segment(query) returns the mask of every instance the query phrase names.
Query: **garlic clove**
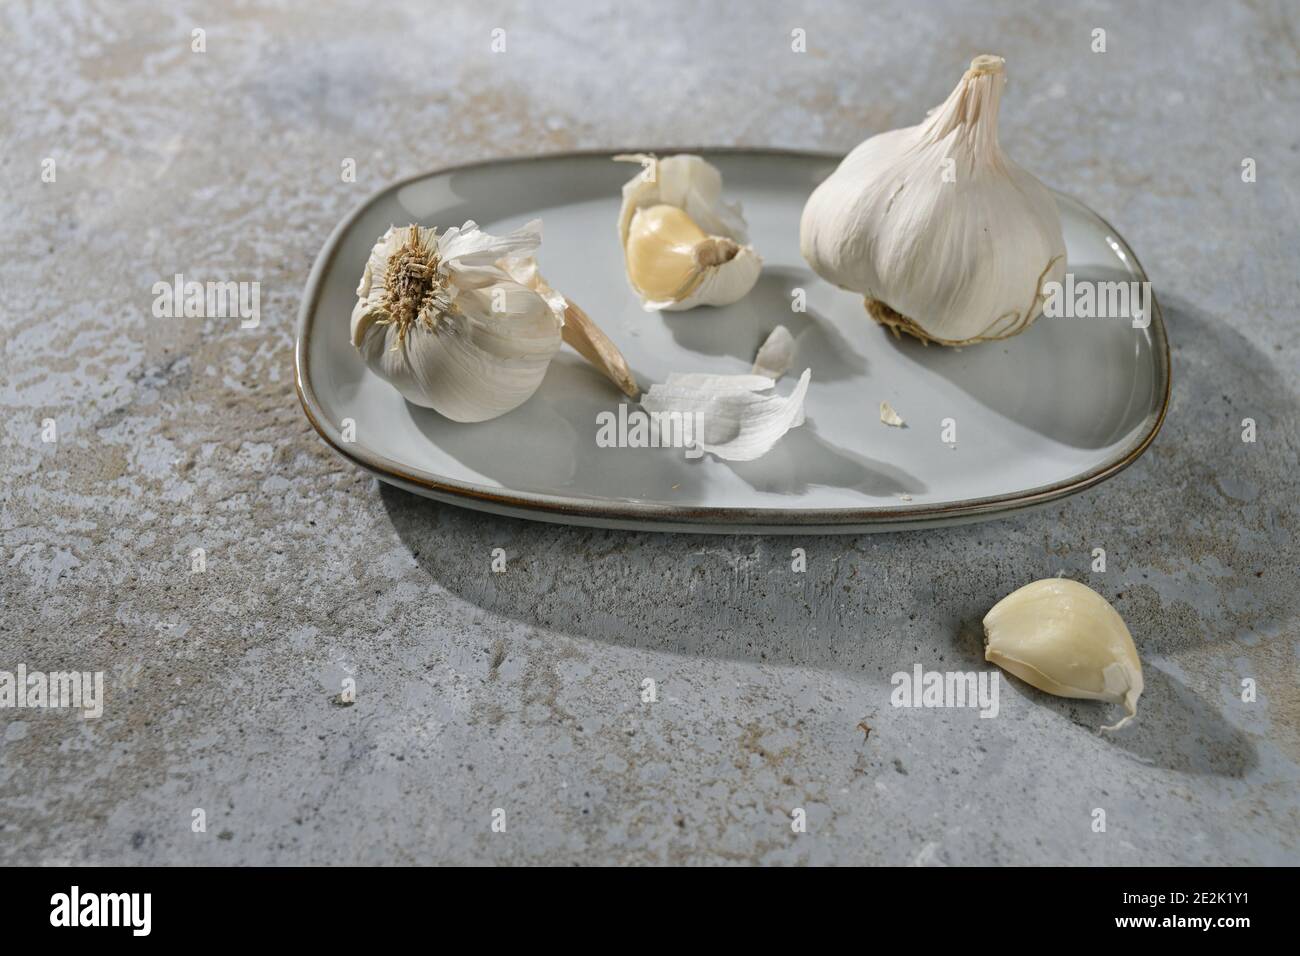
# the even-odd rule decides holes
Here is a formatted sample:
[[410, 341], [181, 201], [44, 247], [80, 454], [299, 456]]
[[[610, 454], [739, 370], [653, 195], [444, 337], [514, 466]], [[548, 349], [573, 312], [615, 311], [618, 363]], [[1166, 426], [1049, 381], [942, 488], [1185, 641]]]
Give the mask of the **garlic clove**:
[[724, 306], [745, 296], [755, 284], [762, 269], [762, 259], [749, 245], [740, 208], [721, 201], [721, 174], [701, 157], [685, 154], [662, 159], [640, 154], [614, 158], [641, 161], [646, 168], [624, 186], [619, 228], [629, 283], [647, 311], [680, 311], [700, 305]]
[[1028, 584], [999, 601], [985, 616], [986, 659], [1039, 689], [1058, 696], [1123, 703], [1128, 715], [1105, 731], [1124, 727], [1136, 713], [1136, 704], [1144, 688], [1141, 664], [1132, 637], [1118, 612], [1096, 592], [1078, 582], [1051, 577]]
[[562, 339], [599, 370], [622, 391], [635, 401], [639, 395], [639, 389], [623, 355], [614, 343], [583, 310], [552, 288], [541, 275], [533, 257], [508, 259], [502, 263], [505, 270], [517, 281], [538, 293], [563, 320]]
[[703, 249], [715, 265], [733, 258], [740, 247], [733, 241], [724, 238], [713, 240], [704, 233], [684, 211], [667, 204], [638, 210], [633, 217], [625, 250], [627, 270], [634, 289], [646, 299], [672, 302], [685, 298], [697, 289], [703, 279], [705, 266], [695, 249]]
[[661, 158], [648, 154], [623, 154], [613, 157], [616, 161], [642, 163], [643, 171], [623, 186], [619, 225], [620, 239], [625, 241], [632, 217], [637, 209], [647, 206], [665, 204], [681, 208], [707, 233], [731, 238], [742, 244], [748, 243], [747, 228], [739, 203], [730, 204], [721, 200], [722, 178], [718, 169], [696, 154], [679, 154]]
[[1003, 153], [997, 139], [997, 120], [1006, 67], [1001, 57], [977, 56], [947, 100], [918, 125], [873, 136], [851, 151], [834, 173], [811, 194], [800, 220], [801, 252], [817, 274], [840, 287], [864, 295], [869, 314], [880, 324], [930, 342], [959, 345], [1003, 338], [1025, 330], [1041, 313], [1045, 283], [1063, 279], [1067, 253], [1055, 199], [1047, 188]]

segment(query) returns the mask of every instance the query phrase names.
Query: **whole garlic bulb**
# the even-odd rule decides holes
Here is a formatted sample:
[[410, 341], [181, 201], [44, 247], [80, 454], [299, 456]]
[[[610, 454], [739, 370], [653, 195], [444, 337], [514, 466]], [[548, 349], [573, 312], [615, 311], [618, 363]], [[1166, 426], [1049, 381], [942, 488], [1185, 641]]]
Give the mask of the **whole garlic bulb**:
[[947, 100], [918, 125], [877, 135], [858, 145], [808, 199], [801, 220], [801, 252], [816, 273], [836, 285], [863, 295], [870, 315], [897, 333], [900, 329], [927, 341], [958, 345], [1003, 338], [1023, 331], [1041, 313], [1045, 282], [1062, 280], [1067, 253], [1056, 203], [1049, 189], [1003, 154], [997, 139], [998, 108], [1006, 77], [1002, 57], [978, 56]]
[[1127, 716], [1107, 730], [1122, 728], [1136, 713], [1137, 702], [1144, 689], [1142, 667], [1132, 638], [1121, 616], [1105, 599], [1085, 585], [1066, 579], [1048, 578], [1025, 585], [998, 602], [983, 619], [986, 636], [986, 659], [1039, 689], [1063, 697], [1101, 700], [1125, 705]]
[[511, 278], [500, 260], [532, 252], [540, 243], [540, 222], [535, 220], [503, 238], [481, 232], [473, 221], [439, 235], [435, 229], [416, 226], [389, 229], [373, 248], [358, 289], [358, 301], [352, 313], [351, 339], [372, 371], [389, 381], [407, 400], [460, 422], [481, 421], [499, 416], [523, 403], [537, 390], [561, 341], [562, 318], [544, 297]]
[[561, 343], [566, 340], [634, 398], [638, 392], [622, 356], [588, 317], [543, 281], [532, 255], [541, 242], [541, 220], [535, 220], [501, 238], [481, 231], [472, 220], [443, 232], [415, 225], [389, 229], [373, 247], [357, 290], [358, 301], [351, 316], [351, 340], [368, 366], [414, 404], [431, 408], [454, 421], [475, 422], [495, 418], [517, 407], [535, 393]]
[[615, 156], [616, 160], [642, 162], [644, 169], [624, 186], [618, 229], [629, 283], [647, 311], [681, 311], [700, 305], [721, 306], [737, 301], [751, 290], [761, 273], [762, 259], [747, 242], [746, 226], [738, 205], [727, 204], [721, 200], [722, 180], [719, 170], [697, 155], [683, 154], [662, 158], [641, 154]]

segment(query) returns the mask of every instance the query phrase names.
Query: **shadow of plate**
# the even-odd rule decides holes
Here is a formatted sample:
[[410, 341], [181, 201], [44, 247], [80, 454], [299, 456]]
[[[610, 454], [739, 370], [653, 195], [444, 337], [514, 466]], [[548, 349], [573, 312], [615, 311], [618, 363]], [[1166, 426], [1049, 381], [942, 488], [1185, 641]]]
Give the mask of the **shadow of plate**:
[[[1293, 466], [1285, 440], [1245, 445], [1239, 439], [1240, 418], [1249, 411], [1267, 435], [1297, 434], [1297, 397], [1265, 355], [1230, 324], [1173, 297], [1163, 302], [1174, 350], [1174, 401], [1165, 429], [1151, 451], [1123, 475], [1057, 506], [987, 524], [857, 537], [700, 536], [622, 532], [508, 519], [437, 504], [384, 485], [381, 498], [396, 532], [431, 582], [484, 612], [571, 637], [683, 655], [835, 670], [881, 681], [918, 660], [956, 660], [961, 668], [983, 666], [982, 653], [968, 631], [998, 599], [1021, 584], [1059, 572], [1062, 560], [1054, 540], [1089, 541], [1103, 533], [1112, 555], [1126, 555], [1131, 567], [1114, 566], [1100, 587], [1126, 618], [1143, 655], [1172, 655], [1228, 643], [1219, 654], [1255, 655], [1236, 635], [1296, 633], [1300, 602], [1293, 580], [1258, 579], [1254, 567], [1300, 565], [1294, 529], [1300, 522], [1295, 496], [1270, 496]], [[1153, 666], [1138, 720], [1112, 739], [1136, 758], [1187, 772], [1237, 776], [1256, 764], [1254, 743], [1227, 721], [1220, 708]], [[1206, 593], [1194, 605], [1166, 599], [1147, 576], [1172, 556], [1195, 571], [1203, 560], [1230, 573], [1197, 580]], [[1038, 702], [1091, 729], [1110, 720], [1101, 704], [1060, 700], [1019, 685]], [[490, 574], [490, 554], [499, 546], [510, 554], [510, 574]], [[792, 548], [807, 550], [807, 573], [791, 573]], [[1237, 594], [1248, 575], [1251, 601]], [[906, 482], [885, 472], [885, 482]]]

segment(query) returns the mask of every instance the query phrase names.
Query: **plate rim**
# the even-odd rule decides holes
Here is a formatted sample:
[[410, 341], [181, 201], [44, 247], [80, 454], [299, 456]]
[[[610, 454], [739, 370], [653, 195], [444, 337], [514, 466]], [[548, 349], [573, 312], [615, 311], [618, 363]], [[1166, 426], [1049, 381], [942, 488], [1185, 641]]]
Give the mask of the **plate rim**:
[[[733, 533], [770, 532], [848, 533], [935, 526], [994, 517], [1042, 505], [1087, 490], [1125, 470], [1148, 449], [1163, 426], [1170, 404], [1172, 381], [1171, 352], [1163, 316], [1154, 289], [1151, 297], [1156, 375], [1161, 382], [1159, 407], [1146, 415], [1147, 430], [1121, 454], [1067, 480], [1014, 493], [942, 503], [860, 508], [795, 509], [779, 507], [684, 506], [643, 501], [599, 500], [492, 488], [413, 469], [354, 443], [347, 443], [326, 418], [311, 380], [308, 356], [311, 332], [326, 273], [332, 265], [344, 235], [368, 209], [383, 198], [414, 183], [440, 175], [509, 164], [608, 157], [626, 153], [727, 155], [839, 162], [845, 154], [829, 151], [762, 146], [727, 146], [592, 148], [495, 157], [441, 166], [385, 184], [362, 200], [334, 227], [312, 265], [298, 310], [294, 357], [295, 390], [305, 415], [321, 439], [339, 455], [387, 482], [453, 505], [529, 519], [626, 529]], [[1124, 249], [1142, 282], [1151, 279], [1124, 236], [1106, 219], [1085, 203], [1054, 190], [1082, 206], [1105, 226]]]

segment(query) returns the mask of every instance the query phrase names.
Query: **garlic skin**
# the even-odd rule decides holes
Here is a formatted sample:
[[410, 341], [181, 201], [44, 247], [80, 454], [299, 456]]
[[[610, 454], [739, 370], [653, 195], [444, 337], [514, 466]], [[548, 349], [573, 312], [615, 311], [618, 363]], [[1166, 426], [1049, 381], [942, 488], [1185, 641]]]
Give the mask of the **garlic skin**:
[[1136, 705], [1144, 687], [1142, 669], [1132, 637], [1118, 612], [1099, 594], [1082, 584], [1058, 577], [1029, 583], [998, 602], [983, 619], [986, 636], [985, 659], [1039, 689], [1058, 696], [1123, 703], [1128, 716], [1103, 730], [1120, 729], [1136, 715]]
[[357, 290], [358, 300], [351, 317], [351, 340], [370, 369], [390, 383], [411, 403], [430, 408], [457, 422], [476, 422], [498, 417], [525, 402], [538, 388], [562, 340], [564, 300], [548, 288], [545, 296], [525, 284], [536, 269], [530, 255], [541, 242], [541, 220], [534, 220], [502, 238], [483, 233], [472, 220], [442, 233], [423, 227], [390, 228], [373, 247]]
[[805, 368], [789, 397], [774, 393], [775, 379], [759, 374], [672, 373], [663, 384], [653, 384], [641, 399], [642, 408], [653, 414], [676, 413], [700, 416], [704, 433], [695, 440], [699, 449], [726, 461], [751, 461], [763, 456], [791, 429], [805, 423], [804, 405], [812, 371]]
[[886, 425], [900, 428], [905, 427], [905, 422], [888, 401], [880, 401], [879, 417], [881, 422]]
[[780, 379], [789, 369], [793, 363], [796, 344], [792, 335], [784, 325], [777, 325], [761, 346], [756, 356], [750, 374], [764, 376], [776, 380]]
[[1003, 153], [997, 139], [998, 108], [1006, 76], [1002, 57], [977, 56], [949, 97], [919, 125], [883, 133], [861, 143], [811, 195], [801, 216], [800, 251], [815, 272], [831, 283], [864, 296], [871, 316], [897, 333], [901, 329], [927, 342], [960, 345], [1004, 338], [1022, 332], [1041, 314], [1045, 282], [1062, 280], [1066, 267], [1066, 246], [1053, 193]]
[[629, 283], [647, 311], [682, 311], [699, 305], [722, 306], [739, 300], [751, 290], [761, 273], [762, 259], [747, 242], [747, 229], [738, 204], [727, 204], [721, 200], [722, 180], [718, 170], [698, 155], [684, 154], [661, 158], [643, 154], [616, 155], [615, 160], [642, 162], [644, 170], [624, 185], [618, 228]]

